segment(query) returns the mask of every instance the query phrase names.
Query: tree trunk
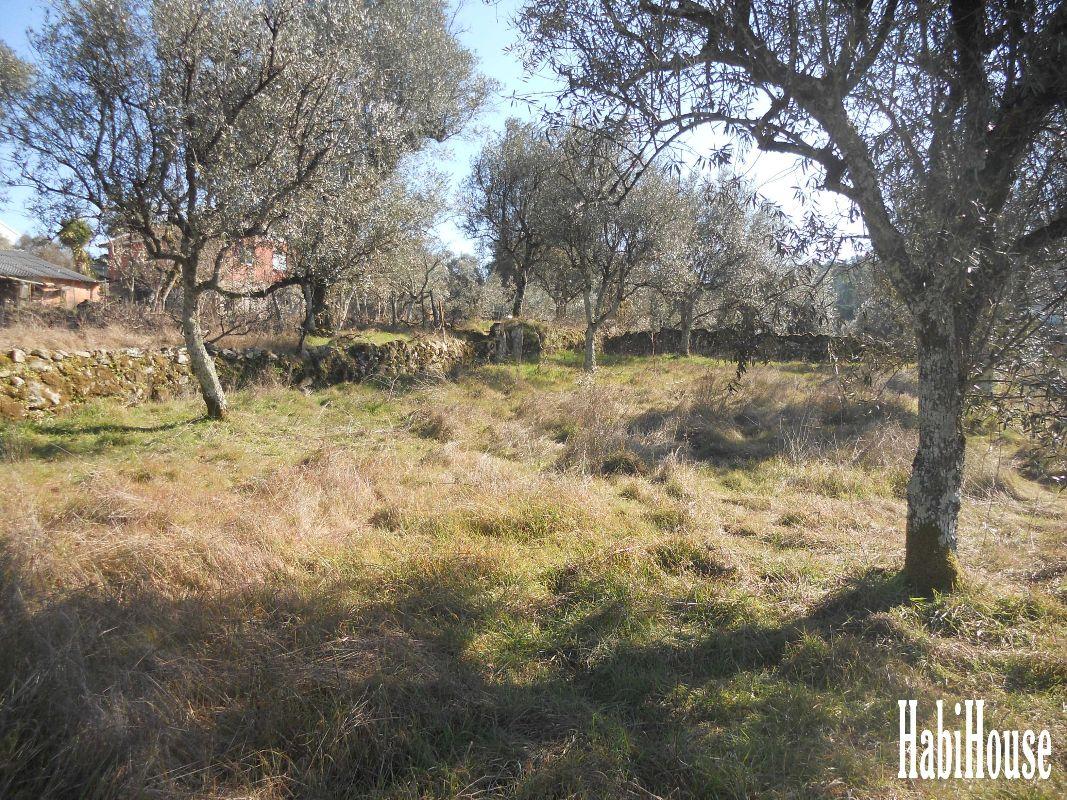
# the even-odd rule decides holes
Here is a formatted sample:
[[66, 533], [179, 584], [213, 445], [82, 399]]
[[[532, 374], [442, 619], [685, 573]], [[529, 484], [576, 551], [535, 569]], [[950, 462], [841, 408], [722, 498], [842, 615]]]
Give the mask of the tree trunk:
[[596, 340], [597, 326], [593, 324], [589, 324], [586, 329], [585, 336], [583, 370], [591, 373], [595, 371], [597, 366], [596, 361]]
[[213, 360], [206, 349], [199, 319], [200, 291], [196, 288], [196, 269], [195, 262], [191, 265], [183, 265], [182, 329], [190, 361], [190, 367], [200, 386], [201, 392], [206, 405], [208, 419], [223, 420], [227, 412], [227, 401], [216, 371]]
[[587, 325], [585, 339], [583, 369], [590, 374], [596, 370], [596, 339], [597, 325], [605, 318], [599, 315], [601, 304], [599, 298], [595, 304], [590, 288], [586, 286], [583, 292], [583, 303]]
[[959, 571], [956, 557], [957, 529], [965, 451], [965, 440], [962, 427], [965, 375], [959, 343], [951, 324], [921, 326], [917, 335], [919, 382], [919, 442], [907, 491], [908, 507], [906, 536], [905, 575], [914, 588], [926, 596], [937, 591], [949, 591], [957, 587]]
[[512, 316], [517, 319], [521, 316], [526, 286], [527, 281], [525, 275], [520, 272], [515, 274], [514, 278], [515, 284], [515, 292], [512, 309]]
[[432, 322], [434, 329], [440, 329], [443, 323], [439, 314], [439, 308], [433, 291], [431, 290], [429, 294], [430, 305], [432, 313]]
[[520, 322], [513, 330], [512, 339], [513, 337], [513, 349], [516, 363], [522, 363], [523, 359], [524, 341], [524, 325]]
[[302, 282], [302, 287], [305, 304], [305, 316], [303, 326], [303, 336], [314, 334], [324, 334], [328, 335], [333, 332], [333, 320], [326, 302], [327, 296], [327, 285], [322, 281], [309, 276]]
[[681, 313], [681, 327], [679, 348], [682, 355], [687, 356], [691, 355], [691, 340], [693, 323], [694, 303], [688, 300], [683, 302]]
[[152, 311], [159, 312], [165, 309], [170, 294], [178, 280], [179, 276], [179, 268], [176, 266], [168, 270], [163, 280], [157, 289], [152, 301]]

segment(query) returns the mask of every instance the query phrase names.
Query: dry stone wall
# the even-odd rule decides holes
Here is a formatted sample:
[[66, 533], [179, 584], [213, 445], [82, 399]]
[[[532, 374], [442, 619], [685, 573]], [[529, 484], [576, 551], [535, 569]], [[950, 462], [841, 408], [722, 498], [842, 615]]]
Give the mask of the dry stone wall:
[[336, 342], [309, 350], [303, 364], [302, 382], [306, 384], [323, 385], [360, 381], [375, 377], [393, 379], [425, 374], [447, 376], [475, 358], [475, 349], [467, 342], [449, 337], [425, 337], [408, 340], [398, 340], [377, 344], [357, 340]]
[[[767, 332], [754, 336], [744, 336], [733, 329], [720, 329], [716, 330], [694, 329], [691, 334], [690, 350], [692, 354], [717, 358], [734, 359], [738, 353], [745, 353], [753, 360], [793, 360], [823, 362], [830, 360], [832, 353], [840, 357], [847, 357], [858, 352], [861, 344], [851, 337], [832, 336], [821, 334], [798, 334], [790, 335]], [[647, 355], [680, 352], [682, 338], [680, 330], [665, 328], [654, 334], [648, 331], [629, 332], [606, 338], [603, 345], [604, 352], [610, 354], [643, 356]]]
[[[147, 350], [128, 348], [116, 350], [68, 351], [37, 349], [0, 351], [0, 418], [15, 419], [46, 414], [96, 398], [110, 397], [129, 403], [165, 399], [194, 391], [196, 387], [190, 372], [188, 352], [182, 346]], [[360, 341], [341, 342], [309, 350], [304, 358], [258, 349], [213, 349], [220, 379], [227, 388], [239, 388], [256, 383], [274, 382], [286, 385], [319, 386], [380, 377], [395, 379], [425, 374], [447, 374], [473, 358], [473, 348], [466, 342], [444, 337], [428, 337], [409, 340], [398, 340], [379, 345]]]
[[17, 418], [33, 413], [48, 412], [97, 397], [118, 397], [129, 402], [138, 402], [149, 399], [163, 399], [183, 392], [191, 380], [188, 368], [188, 356], [184, 349], [170, 348], [149, 351], [135, 348], [117, 350], [67, 351], [38, 349], [27, 351], [16, 349], [0, 352], [0, 417]]
[[584, 347], [584, 331], [568, 327], [546, 325], [539, 322], [522, 319], [508, 319], [492, 323], [487, 333], [467, 330], [460, 333], [473, 348], [475, 356], [479, 359], [496, 363], [519, 361], [538, 361], [542, 355], [570, 350], [579, 351]]

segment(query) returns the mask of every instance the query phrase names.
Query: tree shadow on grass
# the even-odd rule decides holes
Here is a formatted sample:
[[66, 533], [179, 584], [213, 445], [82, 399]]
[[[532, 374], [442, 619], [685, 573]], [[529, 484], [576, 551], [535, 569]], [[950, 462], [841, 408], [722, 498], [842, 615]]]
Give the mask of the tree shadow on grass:
[[657, 431], [668, 430], [673, 432], [674, 446], [682, 445], [694, 460], [729, 468], [749, 467], [782, 455], [813, 457], [828, 449], [853, 449], [863, 441], [875, 436], [888, 425], [895, 424], [906, 430], [916, 426], [915, 413], [898, 405], [853, 401], [831, 411], [816, 408], [805, 402], [776, 405], [717, 409], [707, 404], [683, 405], [669, 409], [650, 409], [630, 419], [627, 424], [628, 433], [639, 439], [650, 436], [658, 440]]
[[205, 416], [150, 425], [130, 425], [119, 423], [86, 423], [75, 420], [53, 420], [31, 423], [29, 441], [20, 449], [22, 457], [53, 461], [75, 456], [96, 455], [115, 449], [143, 443], [143, 435], [170, 431], [201, 425], [210, 421]]
[[[172, 597], [148, 589], [74, 592], [46, 603], [29, 602], [33, 583], [11, 558], [0, 561], [0, 618], [6, 645], [0, 657], [0, 797], [225, 797], [251, 788], [291, 797], [449, 797], [476, 790], [488, 796], [537, 797], [753, 796], [774, 790], [831, 797], [817, 787], [834, 775], [849, 777], [850, 757], [835, 739], [842, 721], [834, 688], [790, 671], [789, 650], [806, 632], [827, 634], [900, 601], [892, 576], [868, 572], [832, 596], [812, 615], [785, 625], [744, 624], [703, 630], [697, 637], [643, 640], [628, 627], [642, 614], [633, 600], [596, 598], [539, 612], [513, 599], [508, 576], [474, 559], [454, 558], [357, 588], [343, 582], [301, 590], [275, 583]], [[528, 640], [513, 633], [524, 628], [540, 631]], [[871, 649], [875, 663], [890, 656]]]

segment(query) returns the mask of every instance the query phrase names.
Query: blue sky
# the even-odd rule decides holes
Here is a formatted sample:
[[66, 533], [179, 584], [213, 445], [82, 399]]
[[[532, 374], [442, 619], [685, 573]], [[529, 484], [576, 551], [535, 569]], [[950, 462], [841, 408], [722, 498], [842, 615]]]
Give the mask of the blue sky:
[[[0, 40], [4, 41], [23, 57], [30, 57], [25, 33], [27, 29], [40, 23], [44, 15], [43, 4], [21, 0], [0, 0]], [[12, 228], [21, 233], [36, 233], [34, 221], [26, 208], [29, 198], [27, 192], [16, 189], [5, 190], [6, 199], [0, 203], [0, 219]]]
[[[528, 103], [511, 101], [511, 95], [535, 96], [552, 91], [553, 83], [548, 76], [526, 75], [517, 56], [508, 50], [516, 42], [516, 32], [510, 23], [523, 0], [452, 0], [456, 29], [461, 40], [479, 59], [481, 70], [500, 85], [486, 109], [465, 134], [442, 145], [435, 145], [422, 155], [423, 163], [443, 173], [452, 191], [458, 190], [486, 134], [501, 130], [508, 116], [529, 117], [537, 113]], [[755, 153], [738, 165], [766, 196], [792, 214], [800, 210], [793, 196], [799, 176], [794, 160], [786, 156]], [[35, 0], [0, 0], [0, 37], [24, 57], [30, 56], [25, 33], [27, 28], [39, 25], [44, 17], [46, 4]], [[16, 188], [8, 191], [6, 199], [0, 203], [0, 219], [22, 233], [43, 233], [41, 226], [28, 211], [29, 193]], [[451, 219], [439, 225], [438, 234], [456, 251], [470, 252], [474, 246], [457, 225], [465, 209], [455, 206]], [[704, 130], [689, 138], [689, 145], [694, 153], [706, 152], [714, 142], [722, 140], [711, 130]], [[826, 211], [841, 211], [841, 205], [824, 196], [817, 200]]]

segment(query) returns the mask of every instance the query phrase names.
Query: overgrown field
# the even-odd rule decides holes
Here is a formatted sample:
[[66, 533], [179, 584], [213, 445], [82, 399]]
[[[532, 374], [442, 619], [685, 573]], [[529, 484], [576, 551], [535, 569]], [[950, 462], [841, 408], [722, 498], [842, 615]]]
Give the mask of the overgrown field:
[[[960, 539], [969, 583], [958, 596], [913, 601], [895, 576], [903, 553], [904, 489], [914, 445], [914, 398], [906, 378], [867, 398], [843, 397], [823, 369], [787, 363], [755, 368], [737, 393], [727, 392], [732, 367], [700, 358], [609, 360], [594, 380], [584, 379], [568, 356], [539, 365], [479, 367], [455, 383], [400, 387], [345, 386], [311, 394], [267, 387], [235, 395], [229, 422], [205, 423], [195, 400], [128, 408], [100, 404], [57, 419], [2, 428], [0, 581], [0, 798], [422, 798], [1063, 797], [1067, 791], [1067, 633], [1067, 501], [1039, 483], [1017, 441], [974, 438], [971, 447]], [[1055, 758], [1052, 781], [911, 783], [897, 779], [897, 700], [909, 698], [929, 712], [935, 700], [986, 699], [988, 727], [1052, 729]]]

